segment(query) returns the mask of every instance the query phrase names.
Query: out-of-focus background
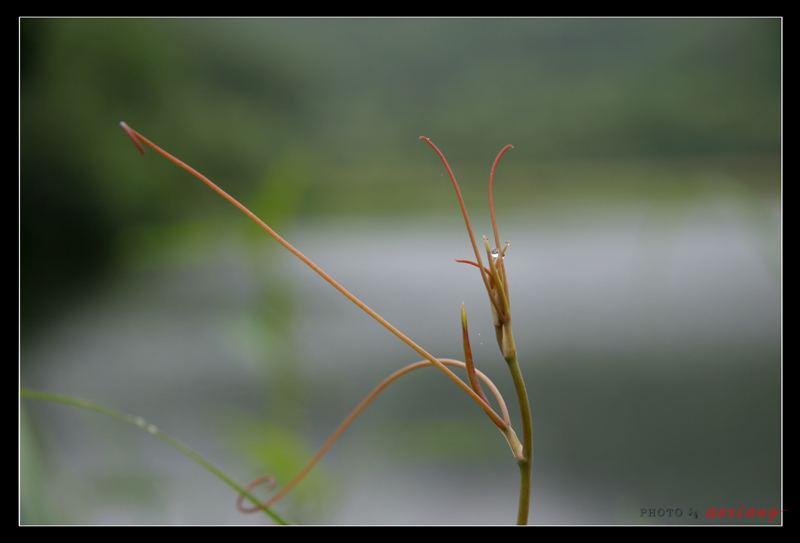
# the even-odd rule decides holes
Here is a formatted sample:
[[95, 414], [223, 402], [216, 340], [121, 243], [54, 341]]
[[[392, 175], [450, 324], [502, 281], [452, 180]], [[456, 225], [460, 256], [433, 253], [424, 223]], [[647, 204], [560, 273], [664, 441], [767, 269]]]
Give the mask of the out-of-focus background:
[[[486, 294], [475, 268], [454, 262], [472, 256], [455, 195], [443, 165], [419, 136], [429, 136], [447, 156], [460, 182], [476, 233], [491, 235], [487, 187], [491, 161], [506, 143], [515, 145], [498, 167], [495, 196], [501, 239], [512, 241], [506, 259], [517, 344], [533, 407], [534, 449], [532, 524], [768, 524], [766, 518], [707, 519], [709, 508], [782, 509], [781, 308], [781, 19], [68, 19], [20, 19], [20, 384], [29, 387], [87, 398], [146, 419], [212, 461], [241, 484], [270, 472], [283, 484], [298, 471], [355, 405], [383, 378], [419, 356], [356, 308], [236, 210], [195, 179], [151, 151], [143, 158], [117, 124], [122, 120], [223, 186], [369, 305], [436, 356], [462, 358], [459, 307], [466, 302], [477, 365], [499, 385], [518, 420], [510, 378], [496, 346]], [[318, 524], [512, 524], [516, 518], [518, 471], [504, 440], [478, 407], [436, 369], [424, 369], [395, 383], [367, 409], [304, 482], [275, 508], [294, 522]], [[270, 524], [270, 520], [236, 512], [234, 492], [198, 466], [143, 431], [89, 411], [25, 400], [20, 403], [20, 521], [25, 524]]]

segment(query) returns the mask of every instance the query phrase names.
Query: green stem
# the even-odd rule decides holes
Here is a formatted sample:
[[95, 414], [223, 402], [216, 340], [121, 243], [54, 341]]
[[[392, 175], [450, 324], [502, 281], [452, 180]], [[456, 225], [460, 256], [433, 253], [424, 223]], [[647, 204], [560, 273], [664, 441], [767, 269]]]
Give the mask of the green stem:
[[505, 345], [509, 348], [505, 357], [508, 364], [514, 384], [520, 407], [522, 430], [522, 458], [517, 460], [520, 470], [520, 490], [518, 516], [517, 525], [527, 525], [530, 505], [533, 452], [532, 420], [529, 399], [517, 358], [511, 323], [507, 322], [503, 324], [504, 339]]
[[[238, 493], [244, 496], [255, 505], [260, 505], [259, 500], [237, 484], [211, 463], [189, 448], [160, 430], [155, 426], [147, 422], [142, 418], [123, 413], [97, 403], [80, 398], [34, 390], [32, 389], [22, 388], [19, 395], [23, 398], [61, 403], [97, 412], [133, 425], [151, 434], [184, 454], [216, 476]], [[279, 524], [287, 526], [288, 522], [274, 512], [264, 509], [265, 513]]]

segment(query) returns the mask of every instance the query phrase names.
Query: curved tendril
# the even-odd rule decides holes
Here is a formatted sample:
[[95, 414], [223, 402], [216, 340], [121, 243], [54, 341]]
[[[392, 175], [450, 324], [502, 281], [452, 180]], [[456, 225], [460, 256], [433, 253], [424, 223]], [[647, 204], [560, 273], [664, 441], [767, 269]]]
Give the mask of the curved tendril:
[[[172, 162], [184, 169], [200, 180], [251, 219], [294, 255], [302, 261], [353, 303], [369, 315], [402, 341], [444, 373], [463, 390], [497, 423], [498, 415], [480, 397], [470, 386], [457, 376], [435, 357], [429, 353], [346, 289], [312, 261], [283, 238], [250, 210], [205, 176], [184, 162], [164, 150], [131, 128], [126, 123], [120, 122], [122, 127], [142, 152], [144, 151], [139, 142], [143, 143]], [[484, 278], [488, 289], [488, 280]]]
[[[276, 482], [274, 477], [270, 475], [260, 477], [249, 483], [245, 490], [250, 494], [257, 487], [267, 482], [267, 492], [271, 491], [274, 487]], [[237, 509], [243, 513], [250, 513], [260, 511], [268, 508], [268, 504], [266, 502], [258, 506], [250, 508], [244, 506], [244, 494], [239, 494], [237, 501]]]
[[[457, 182], [453, 172], [442, 152], [438, 148], [430, 139], [424, 136], [419, 137], [428, 143], [435, 151], [445, 166], [453, 184], [459, 201], [476, 258], [487, 292], [491, 292], [489, 277], [483, 267], [479, 249], [474, 235], [463, 198]], [[498, 312], [502, 312], [501, 309], [492, 298], [492, 302]]]
[[[237, 508], [243, 513], [251, 513], [270, 508], [300, 482], [307, 473], [312, 469], [344, 431], [377, 395], [398, 378], [410, 372], [434, 364], [426, 359], [409, 365], [395, 372], [381, 382], [347, 417], [317, 453], [301, 471], [277, 494], [257, 507], [245, 507], [243, 503], [244, 496], [240, 494], [237, 499]], [[491, 390], [498, 402], [502, 414], [505, 427], [498, 425], [505, 435], [511, 426], [510, 419], [505, 403], [499, 391], [492, 381], [484, 374], [478, 370], [474, 370], [476, 374]], [[268, 475], [257, 478], [245, 488], [249, 492], [261, 484], [268, 483], [268, 490], [272, 490], [275, 484], [274, 477]], [[464, 362], [450, 359], [439, 359], [442, 364], [464, 368], [468, 367]]]
[[500, 248], [500, 241], [495, 214], [493, 196], [493, 188], [495, 171], [500, 159], [507, 150], [513, 148], [513, 145], [506, 145], [497, 156], [493, 164], [490, 175], [489, 196], [489, 200], [492, 224], [497, 248]]

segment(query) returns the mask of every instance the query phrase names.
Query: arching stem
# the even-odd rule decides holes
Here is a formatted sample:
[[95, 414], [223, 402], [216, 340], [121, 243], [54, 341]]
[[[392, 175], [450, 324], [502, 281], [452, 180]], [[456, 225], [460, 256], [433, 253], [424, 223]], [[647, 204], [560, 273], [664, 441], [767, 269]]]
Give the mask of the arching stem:
[[[395, 372], [381, 382], [350, 414], [342, 423], [305, 467], [277, 494], [257, 507], [248, 508], [243, 505], [244, 495], [240, 495], [237, 501], [237, 508], [244, 513], [251, 513], [271, 507], [297, 485], [318, 462], [344, 431], [367, 406], [390, 384], [399, 378], [415, 370], [432, 365], [430, 361], [424, 360], [409, 365]], [[498, 402], [505, 421], [509, 421], [508, 412], [504, 401], [498, 389], [482, 372], [474, 370], [478, 377], [485, 382], [494, 395]], [[508, 424], [500, 428], [509, 441], [511, 447], [516, 456], [521, 455], [521, 445]], [[255, 487], [268, 482], [271, 488], [275, 480], [270, 476], [263, 476], [250, 483], [246, 490], [250, 493]], [[448, 359], [440, 359], [441, 364], [466, 368], [467, 364], [460, 361]]]

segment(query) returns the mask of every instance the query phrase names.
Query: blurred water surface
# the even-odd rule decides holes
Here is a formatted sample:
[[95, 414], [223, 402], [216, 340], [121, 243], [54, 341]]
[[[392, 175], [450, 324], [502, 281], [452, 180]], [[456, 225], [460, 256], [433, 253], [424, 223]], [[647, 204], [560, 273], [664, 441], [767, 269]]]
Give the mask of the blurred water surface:
[[[644, 205], [619, 205], [504, 217], [500, 236], [512, 240], [507, 262], [518, 346], [533, 405], [535, 432], [533, 523], [558, 524], [665, 523], [676, 519], [640, 517], [640, 508], [669, 507], [707, 511], [710, 506], [776, 507], [780, 499], [780, 287], [777, 274], [777, 204], [766, 201], [759, 230], [731, 206], [704, 203], [664, 217]], [[269, 239], [255, 248], [226, 243], [185, 264], [133, 270], [55, 323], [24, 351], [23, 385], [90, 398], [144, 418], [205, 454], [243, 484], [260, 473], [242, 449], [243, 419], [268, 419], [291, 425], [315, 448], [379, 380], [417, 356], [287, 253], [269, 250]], [[454, 385], [431, 368], [393, 384], [346, 434], [320, 466], [329, 479], [314, 506], [298, 509], [301, 522], [340, 524], [506, 524], [514, 521], [518, 472], [501, 437]], [[456, 216], [446, 221], [409, 217], [382, 221], [316, 221], [294, 226], [286, 236], [340, 282], [427, 349], [439, 356], [461, 358], [458, 314], [465, 301], [477, 361], [513, 402], [508, 378], [496, 348], [487, 303], [474, 268], [453, 262], [472, 255], [463, 225]], [[23, 413], [36, 422], [47, 521], [69, 523], [251, 523], [263, 519], [237, 514], [231, 490], [177, 453], [143, 433], [92, 413], [28, 402]], [[278, 291], [291, 296], [290, 326], [265, 328], [254, 315]], [[289, 350], [295, 366], [289, 371], [273, 358]], [[264, 271], [279, 278], [279, 288], [264, 288]], [[710, 522], [702, 516], [684, 523]]]

